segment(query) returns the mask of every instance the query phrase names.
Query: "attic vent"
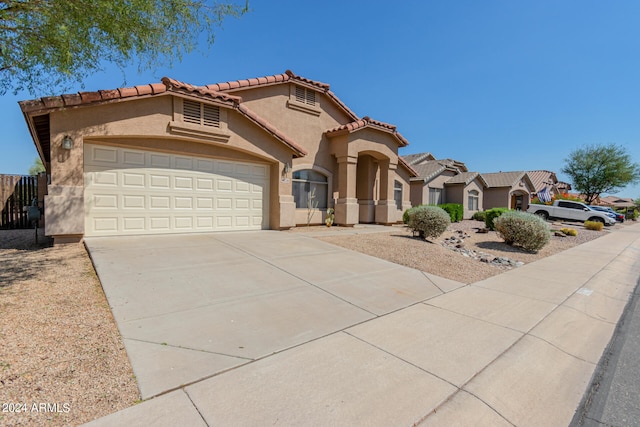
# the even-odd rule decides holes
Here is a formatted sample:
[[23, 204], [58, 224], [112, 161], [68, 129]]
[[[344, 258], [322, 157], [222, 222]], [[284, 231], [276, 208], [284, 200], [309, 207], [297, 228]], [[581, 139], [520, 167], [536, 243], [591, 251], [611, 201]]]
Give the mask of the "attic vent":
[[295, 91], [295, 101], [309, 105], [315, 105], [316, 101], [315, 96], [315, 91], [301, 86], [296, 86]]
[[220, 127], [220, 108], [217, 106], [213, 106], [189, 100], [183, 100], [183, 121], [186, 123], [191, 123], [211, 127]]

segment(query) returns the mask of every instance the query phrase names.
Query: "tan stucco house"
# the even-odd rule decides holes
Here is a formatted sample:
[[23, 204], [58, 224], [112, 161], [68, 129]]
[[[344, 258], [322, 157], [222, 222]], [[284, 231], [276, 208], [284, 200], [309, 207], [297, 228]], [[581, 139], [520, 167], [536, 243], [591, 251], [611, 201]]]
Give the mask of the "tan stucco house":
[[485, 210], [495, 208], [507, 208], [526, 211], [529, 205], [531, 197], [530, 196], [534, 191], [534, 185], [526, 172], [520, 171], [510, 172], [484, 173], [481, 174], [486, 184], [483, 200]]
[[482, 175], [477, 172], [462, 172], [451, 178], [444, 183], [447, 197], [447, 203], [457, 203], [463, 205], [463, 218], [468, 219], [472, 218], [474, 214], [485, 209], [484, 204], [484, 192], [488, 185]]
[[442, 159], [438, 160], [430, 153], [418, 153], [404, 156], [404, 160], [416, 170], [418, 176], [411, 178], [411, 202], [413, 206], [424, 204], [435, 205], [447, 203], [455, 203], [462, 204], [464, 209], [464, 218], [469, 219], [477, 212], [483, 210], [483, 193], [486, 183], [481, 175], [477, 172], [469, 172], [464, 162], [451, 159]]
[[335, 207], [335, 223], [343, 225], [366, 223], [390, 224], [401, 220], [402, 212], [410, 206], [410, 181], [418, 173], [398, 155], [398, 149], [409, 144], [393, 125], [356, 115], [330, 89], [329, 85], [302, 77], [288, 71], [282, 74], [195, 87], [166, 77], [159, 83], [111, 90], [47, 97], [20, 103], [35, 144], [50, 177], [45, 203], [46, 233], [59, 242], [91, 236], [198, 232], [232, 230], [285, 229], [307, 222], [310, 195], [314, 206], [311, 223], [323, 223], [327, 208]]

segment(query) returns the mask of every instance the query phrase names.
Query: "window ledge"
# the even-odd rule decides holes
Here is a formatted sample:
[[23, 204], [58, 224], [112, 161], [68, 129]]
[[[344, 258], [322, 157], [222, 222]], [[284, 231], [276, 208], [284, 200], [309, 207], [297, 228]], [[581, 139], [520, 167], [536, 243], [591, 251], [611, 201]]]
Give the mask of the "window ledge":
[[319, 116], [321, 114], [321, 110], [317, 106], [313, 106], [306, 104], [290, 99], [287, 102], [287, 106], [292, 109], [304, 112], [315, 116]]
[[206, 139], [217, 142], [225, 143], [229, 140], [231, 135], [218, 128], [209, 127], [205, 126], [174, 121], [169, 122], [169, 131], [174, 134], [196, 137]]

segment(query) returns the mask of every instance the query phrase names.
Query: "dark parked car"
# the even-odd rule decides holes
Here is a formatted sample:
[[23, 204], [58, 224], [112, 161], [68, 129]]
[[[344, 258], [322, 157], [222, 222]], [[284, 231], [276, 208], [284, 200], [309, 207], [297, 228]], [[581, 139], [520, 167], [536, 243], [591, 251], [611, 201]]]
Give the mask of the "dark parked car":
[[617, 212], [612, 209], [613, 208], [601, 206], [588, 205], [593, 210], [599, 211], [603, 212], [607, 214], [611, 217], [616, 219], [616, 221], [620, 222], [624, 222], [625, 220], [625, 215]]

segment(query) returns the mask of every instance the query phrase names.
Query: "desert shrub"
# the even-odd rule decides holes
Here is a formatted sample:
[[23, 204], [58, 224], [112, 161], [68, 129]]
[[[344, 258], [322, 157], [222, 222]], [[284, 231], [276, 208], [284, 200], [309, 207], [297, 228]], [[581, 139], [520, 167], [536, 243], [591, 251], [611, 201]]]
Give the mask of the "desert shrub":
[[602, 231], [604, 227], [604, 223], [597, 221], [585, 221], [584, 223], [584, 227], [589, 230]]
[[424, 205], [418, 205], [404, 211], [402, 218], [402, 220], [404, 224], [408, 224], [409, 220], [409, 216], [411, 211], [416, 208]]
[[441, 208], [434, 206], [418, 206], [409, 210], [407, 225], [415, 232], [419, 233], [422, 238], [435, 238], [440, 236], [447, 229], [451, 222], [450, 219], [449, 214]]
[[485, 212], [485, 221], [486, 227], [490, 229], [491, 230], [495, 230], [494, 224], [494, 220], [510, 209], [506, 208], [494, 208], [486, 211]]
[[566, 235], [571, 236], [577, 236], [578, 233], [577, 230], [576, 230], [572, 228], [563, 228], [559, 230]]
[[495, 228], [499, 236], [509, 245], [519, 246], [528, 251], [532, 252], [536, 252], [543, 247], [549, 242], [551, 236], [548, 224], [542, 219], [536, 215], [530, 213], [519, 211], [508, 211], [499, 216], [494, 222]]
[[473, 220], [481, 221], [484, 222], [486, 218], [486, 214], [485, 211], [479, 211], [475, 213], [474, 213], [472, 217]]
[[458, 222], [462, 221], [464, 213], [464, 209], [462, 204], [449, 203], [447, 204], [441, 204], [437, 206], [445, 210], [449, 214], [451, 222]]

